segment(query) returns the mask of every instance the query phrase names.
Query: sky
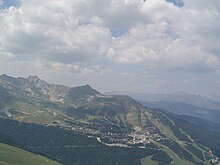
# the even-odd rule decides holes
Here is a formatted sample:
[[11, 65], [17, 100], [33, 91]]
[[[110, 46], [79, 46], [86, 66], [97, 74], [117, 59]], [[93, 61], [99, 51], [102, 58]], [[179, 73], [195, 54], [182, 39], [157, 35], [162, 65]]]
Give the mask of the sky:
[[74, 86], [89, 84], [101, 92], [114, 91], [125, 91], [147, 93], [170, 93], [178, 91], [205, 95], [212, 93], [220, 95], [220, 0], [73, 0], [52, 0], [48, 1], [42, 0], [0, 0], [0, 74], [6, 74], [17, 77], [25, 77], [29, 75], [36, 75], [48, 82]]

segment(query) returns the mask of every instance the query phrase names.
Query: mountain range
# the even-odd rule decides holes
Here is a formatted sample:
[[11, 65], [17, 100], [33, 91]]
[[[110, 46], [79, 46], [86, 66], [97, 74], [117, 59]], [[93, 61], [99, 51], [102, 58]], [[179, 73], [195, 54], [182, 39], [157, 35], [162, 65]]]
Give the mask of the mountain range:
[[107, 95], [127, 95], [131, 96], [137, 100], [141, 100], [147, 102], [180, 102], [184, 103], [198, 107], [208, 109], [220, 109], [220, 100], [219, 100], [217, 95], [201, 96], [202, 95], [189, 94], [185, 92], [179, 92], [164, 94], [166, 93], [159, 93], [155, 94], [149, 93], [136, 93], [125, 91], [114, 91], [110, 92], [106, 92]]
[[136, 99], [143, 105], [150, 108], [165, 110], [165, 111], [181, 115], [186, 115], [203, 119], [211, 121], [211, 122], [220, 123], [220, 106], [219, 108], [220, 103], [217, 96], [215, 95], [205, 97], [200, 95], [186, 94], [188, 93], [183, 92], [179, 92], [168, 94], [145, 94], [126, 92], [109, 92], [106, 94], [129, 94]]
[[[26, 78], [21, 77], [17, 78], [5, 75], [0, 75], [0, 143], [6, 144], [15, 147], [37, 154], [45, 156], [50, 159], [62, 164], [118, 164], [122, 165], [126, 164], [181, 164], [217, 164], [220, 153], [220, 126], [216, 125], [209, 121], [192, 116], [174, 113], [155, 108], [148, 108], [131, 97], [126, 95], [105, 95], [97, 91], [88, 85], [77, 87], [70, 87], [62, 85], [50, 84], [36, 76], [30, 76]], [[210, 127], [204, 127], [204, 123]]]

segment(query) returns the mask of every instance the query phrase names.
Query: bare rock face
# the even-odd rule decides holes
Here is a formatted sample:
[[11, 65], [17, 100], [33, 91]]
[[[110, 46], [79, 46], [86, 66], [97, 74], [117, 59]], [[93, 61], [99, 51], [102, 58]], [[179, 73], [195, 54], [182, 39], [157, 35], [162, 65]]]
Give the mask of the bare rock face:
[[0, 76], [0, 84], [4, 85], [6, 87], [15, 88], [20, 89], [29, 93], [33, 96], [40, 98], [47, 99], [54, 102], [65, 102], [65, 100], [70, 100], [77, 99], [81, 97], [98, 96], [102, 96], [102, 94], [97, 91], [90, 86], [88, 85], [77, 87], [66, 87], [68, 86], [54, 84], [50, 84], [36, 76], [31, 76], [31, 75], [26, 78], [20, 78], [22, 77], [15, 78], [4, 74]]

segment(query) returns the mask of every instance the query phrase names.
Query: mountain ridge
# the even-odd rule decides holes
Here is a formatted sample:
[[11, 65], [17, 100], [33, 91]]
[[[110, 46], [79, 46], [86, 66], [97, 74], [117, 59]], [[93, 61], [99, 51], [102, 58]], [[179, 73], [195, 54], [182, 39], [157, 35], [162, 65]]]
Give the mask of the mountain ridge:
[[[76, 87], [70, 87], [63, 85], [54, 84], [50, 84], [36, 76], [37, 75], [33, 76], [30, 75], [26, 78], [19, 77], [17, 78], [12, 77], [5, 74], [4, 74], [0, 76], [1, 83], [0, 81], [0, 83], [6, 86], [8, 85], [12, 85], [12, 86], [22, 90], [28, 92], [34, 96], [38, 97], [42, 97], [51, 101], [59, 102], [63, 102], [66, 98], [70, 97], [74, 97], [74, 99], [88, 95], [101, 95], [101, 93], [100, 93], [94, 89], [89, 85], [88, 84]], [[78, 94], [77, 96], [77, 94], [73, 96], [73, 92]]]
[[155, 94], [149, 93], [136, 93], [125, 91], [113, 91], [111, 92], [107, 92], [104, 94], [110, 95], [117, 94], [115, 95], [122, 94], [129, 95], [136, 99], [137, 100], [141, 100], [147, 102], [182, 102], [196, 106], [201, 108], [212, 109], [220, 109], [220, 102], [211, 99], [211, 97], [207, 96], [207, 97], [199, 95], [191, 94], [189, 94], [185, 92], [181, 92], [167, 93], [169, 94], [163, 93], [159, 93]]
[[220, 123], [219, 119], [220, 115], [220, 109], [209, 109], [198, 107], [194, 105], [189, 104], [182, 102], [168, 102], [164, 101], [156, 102], [147, 102], [139, 100], [140, 103], [148, 107], [153, 108], [162, 109], [162, 110], [170, 112], [181, 115], [185, 115], [192, 116], [208, 120], [212, 122]]
[[[103, 163], [107, 163], [107, 159], [112, 164], [116, 164], [125, 160], [131, 157], [130, 162], [126, 160], [126, 164], [146, 164], [157, 161], [159, 165], [165, 162], [168, 164], [211, 164], [211, 161], [218, 161], [217, 157], [209, 152], [211, 149], [215, 155], [220, 155], [220, 148], [217, 140], [220, 135], [220, 133], [207, 129], [201, 130], [201, 122], [192, 123], [180, 116], [176, 116], [156, 109], [147, 108], [129, 96], [119, 95], [105, 96], [88, 85], [76, 87], [69, 87], [50, 84], [34, 76], [30, 76], [26, 78], [13, 78], [5, 76], [0, 76], [0, 98], [3, 100], [9, 100], [6, 98], [11, 98], [11, 102], [0, 102], [0, 127], [1, 131], [0, 138], [0, 142], [20, 147], [31, 152], [36, 152], [47, 156], [62, 163], [71, 164], [75, 161], [87, 164], [92, 160], [93, 164], [97, 164], [93, 154], [100, 151], [100, 147], [105, 149], [111, 155], [117, 159], [112, 159], [106, 155], [101, 154], [104, 160], [98, 160]], [[196, 130], [198, 135], [205, 132], [208, 136], [204, 138], [193, 134]], [[77, 149], [81, 151], [77, 158], [68, 153], [76, 154]], [[84, 154], [88, 149], [91, 153], [88, 159]], [[55, 99], [51, 99], [51, 90], [52, 88]], [[62, 154], [58, 158], [57, 151], [58, 149]], [[116, 155], [122, 152], [120, 158]], [[191, 126], [195, 131], [190, 131]], [[141, 155], [134, 154], [138, 152]], [[41, 140], [39, 142], [38, 136]]]

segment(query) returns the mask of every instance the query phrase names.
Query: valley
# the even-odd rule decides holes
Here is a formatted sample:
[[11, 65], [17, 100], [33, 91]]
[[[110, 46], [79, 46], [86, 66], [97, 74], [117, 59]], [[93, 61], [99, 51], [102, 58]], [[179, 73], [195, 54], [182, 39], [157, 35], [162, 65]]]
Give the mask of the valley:
[[[74, 88], [51, 84], [49, 84], [35, 76], [30, 76], [27, 78], [15, 78], [4, 75], [0, 77], [0, 142], [6, 144], [20, 148], [33, 153], [43, 155], [53, 160], [63, 164], [123, 164], [142, 164], [144, 165], [150, 162], [154, 164], [197, 164], [201, 165], [212, 164], [217, 164], [220, 153], [220, 133], [201, 126], [199, 122], [192, 122], [183, 116], [145, 107], [129, 96], [117, 95], [105, 96], [88, 85]], [[99, 159], [95, 158], [99, 155]]]

